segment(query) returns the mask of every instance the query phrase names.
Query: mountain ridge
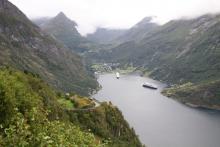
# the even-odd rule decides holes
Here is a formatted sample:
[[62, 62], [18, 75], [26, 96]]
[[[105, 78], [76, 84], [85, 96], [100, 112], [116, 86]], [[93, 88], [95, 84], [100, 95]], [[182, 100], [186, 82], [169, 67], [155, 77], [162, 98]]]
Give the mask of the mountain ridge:
[[[73, 53], [67, 48], [62, 45], [48, 35], [43, 32], [40, 28], [32, 23], [18, 8], [8, 1], [4, 0], [0, 0], [5, 4], [1, 5], [0, 16], [1, 19], [0, 24], [0, 42], [1, 40], [0, 49], [0, 61], [1, 65], [5, 65], [12, 66], [18, 68], [22, 70], [28, 70], [32, 72], [40, 75], [45, 80], [55, 87], [62, 90], [67, 91], [73, 91], [78, 92], [82, 94], [87, 94], [96, 87], [95, 81], [87, 71], [82, 63], [82, 59], [77, 55]], [[88, 82], [88, 85], [85, 85], [85, 82]]]
[[88, 34], [86, 38], [91, 41], [93, 41], [100, 44], [109, 44], [114, 43], [115, 39], [119, 38], [118, 37], [123, 35], [127, 30], [128, 29], [114, 29], [106, 28], [98, 27], [94, 33]]
[[119, 43], [133, 41], [138, 41], [144, 38], [144, 36], [148, 34], [150, 32], [157, 28], [159, 25], [156, 23], [152, 22], [153, 18], [154, 17], [146, 17], [144, 18], [139, 22], [132, 27], [125, 33], [117, 38], [116, 39]]
[[69, 18], [62, 12], [61, 12], [56, 15], [56, 16], [49, 19], [36, 19], [32, 21], [37, 25], [44, 31], [50, 35], [59, 42], [65, 45], [66, 47], [79, 54], [83, 53], [90, 50], [91, 48], [93, 49], [96, 44], [88, 40], [79, 33], [76, 27], [77, 27], [77, 23]]

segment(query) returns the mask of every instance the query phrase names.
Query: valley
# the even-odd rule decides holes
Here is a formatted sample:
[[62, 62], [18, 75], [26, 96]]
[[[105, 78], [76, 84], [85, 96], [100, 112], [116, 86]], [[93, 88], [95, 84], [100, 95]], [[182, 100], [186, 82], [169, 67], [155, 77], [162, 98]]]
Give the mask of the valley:
[[[34, 146], [89, 146], [93, 147], [110, 146], [115, 146], [115, 147], [132, 145], [137, 147], [142, 146], [135, 132], [126, 121], [118, 108], [110, 104], [104, 102], [97, 105], [97, 102], [87, 97], [97, 90], [99, 86], [93, 73], [88, 65], [86, 64], [78, 51], [82, 49], [79, 44], [73, 44], [66, 45], [57, 39], [59, 35], [54, 34], [54, 36], [34, 24], [14, 5], [7, 0], [0, 0], [0, 94], [0, 146], [21, 146], [25, 147]], [[66, 18], [64, 14], [60, 13], [54, 21], [61, 19], [67, 19], [66, 23], [70, 26], [76, 24]], [[75, 30], [76, 35], [72, 39], [85, 39]], [[68, 37], [71, 33], [64, 36]], [[66, 26], [62, 32], [65, 31]]]
[[[112, 28], [107, 25], [96, 24], [95, 30], [85, 35], [79, 31], [83, 25], [76, 21], [86, 19], [79, 15], [75, 22], [70, 13], [66, 14], [59, 9], [59, 13], [53, 16], [44, 16], [29, 19], [14, 3], [7, 0], [0, 0], [0, 138], [0, 146], [58, 146], [91, 147], [141, 147], [145, 146], [160, 147], [164, 146], [175, 147], [193, 147], [197, 146], [204, 147], [210, 146], [219, 147], [220, 97], [220, 15], [216, 13], [209, 13], [187, 18], [181, 18], [170, 20], [162, 25], [155, 21], [156, 16], [146, 16], [129, 28]], [[155, 86], [154, 90], [141, 87], [146, 82]]]
[[[182, 102], [198, 105], [201, 103], [201, 105], [211, 108], [219, 107], [219, 98], [218, 89], [220, 85], [218, 84], [220, 72], [219, 67], [219, 57], [220, 53], [219, 42], [219, 34], [217, 33], [219, 28], [219, 15], [207, 14], [194, 19], [184, 20], [174, 20], [150, 30], [146, 33], [144, 33], [142, 39], [133, 37], [134, 39], [120, 44], [110, 50], [102, 50], [97, 53], [93, 53], [87, 57], [96, 62], [107, 62], [120, 63], [121, 67], [131, 65], [138, 69], [138, 68], [151, 77], [151, 78], [165, 82], [172, 88], [168, 95]], [[191, 83], [191, 86], [183, 88], [187, 83]], [[213, 87], [211, 83], [216, 83]], [[211, 93], [209, 97], [205, 95]], [[140, 28], [136, 27], [134, 28], [138, 30]], [[191, 98], [196, 96], [198, 98]], [[200, 96], [197, 95], [201, 92]]]

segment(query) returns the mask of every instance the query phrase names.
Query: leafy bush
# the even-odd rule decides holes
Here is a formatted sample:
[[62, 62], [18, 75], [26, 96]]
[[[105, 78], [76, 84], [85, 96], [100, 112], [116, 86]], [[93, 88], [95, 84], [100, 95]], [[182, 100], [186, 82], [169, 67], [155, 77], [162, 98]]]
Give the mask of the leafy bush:
[[29, 73], [26, 72], [26, 74], [12, 69], [2, 68], [0, 70], [0, 139], [0, 146], [20, 146], [24, 147], [28, 146], [69, 146], [92, 147], [101, 146], [96, 140], [94, 136], [90, 133], [85, 132], [81, 131], [79, 127], [70, 122], [68, 116], [61, 106], [57, 100], [57, 94], [53, 90], [48, 87], [48, 85], [38, 78]]
[[90, 130], [96, 135], [100, 138], [106, 141], [106, 140], [110, 141], [108, 146], [115, 147], [129, 147], [127, 146], [136, 147], [140, 147], [142, 146], [138, 138], [133, 129], [131, 129], [129, 125], [125, 120], [122, 114], [116, 106], [115, 108], [112, 104], [102, 103], [101, 106], [93, 110], [85, 111], [77, 111], [73, 113], [72, 111], [69, 112], [70, 118], [73, 122], [78, 122], [78, 125], [84, 130]]

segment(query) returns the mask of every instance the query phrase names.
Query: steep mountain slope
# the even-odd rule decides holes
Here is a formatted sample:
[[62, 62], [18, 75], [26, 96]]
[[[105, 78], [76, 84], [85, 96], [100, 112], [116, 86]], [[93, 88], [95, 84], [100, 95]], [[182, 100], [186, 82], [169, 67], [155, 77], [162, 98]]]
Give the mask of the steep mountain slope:
[[40, 21], [39, 19], [34, 21], [37, 24], [39, 24], [39, 27], [46, 32], [51, 35], [57, 40], [59, 41], [72, 50], [76, 52], [81, 53], [89, 50], [94, 44], [86, 39], [86, 38], [81, 36], [77, 29], [76, 30], [77, 25], [74, 21], [70, 20], [63, 12], [60, 12], [58, 15], [53, 18], [46, 20], [42, 23], [42, 18]]
[[35, 18], [31, 20], [33, 23], [40, 27], [44, 25], [46, 23], [52, 18], [48, 17], [41, 17], [39, 18]]
[[143, 57], [141, 61], [137, 61], [138, 64], [141, 63], [145, 66], [150, 68], [154, 70], [153, 75], [160, 79], [176, 83], [184, 83], [188, 81], [196, 82], [200, 82], [202, 80], [219, 78], [220, 73], [219, 69], [220, 65], [220, 58], [219, 38], [220, 36], [218, 32], [220, 28], [220, 22], [219, 20], [220, 16], [207, 15], [191, 20], [184, 20], [174, 21], [167, 24], [160, 30], [156, 32], [141, 42], [139, 48], [145, 48], [145, 50], [139, 50], [139, 57]]
[[23, 70], [27, 70], [40, 75], [44, 79], [52, 85], [57, 88], [66, 91], [74, 91], [83, 94], [87, 94], [91, 92], [91, 88], [96, 88], [96, 82], [89, 75], [85, 69], [81, 61], [80, 57], [72, 53], [71, 51], [55, 41], [54, 39], [42, 32], [40, 28], [32, 24], [23, 13], [12, 4], [6, 0], [0, 0], [0, 65], [7, 65], [16, 67]]
[[125, 30], [119, 29], [113, 29], [101, 28], [97, 28], [97, 29], [94, 33], [90, 34], [87, 35], [87, 39], [91, 41], [93, 41], [100, 44], [108, 44], [113, 43], [114, 40], [120, 36], [121, 36], [128, 30], [123, 29]]

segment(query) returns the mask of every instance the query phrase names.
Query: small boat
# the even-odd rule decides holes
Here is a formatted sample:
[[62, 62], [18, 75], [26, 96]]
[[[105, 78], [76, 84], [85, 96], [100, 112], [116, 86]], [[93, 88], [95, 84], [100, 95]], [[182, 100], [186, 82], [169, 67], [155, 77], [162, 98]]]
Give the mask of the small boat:
[[157, 89], [157, 86], [153, 84], [149, 83], [144, 83], [143, 86], [144, 87], [152, 89]]
[[120, 75], [117, 71], [116, 76], [116, 78], [119, 79], [120, 77]]

